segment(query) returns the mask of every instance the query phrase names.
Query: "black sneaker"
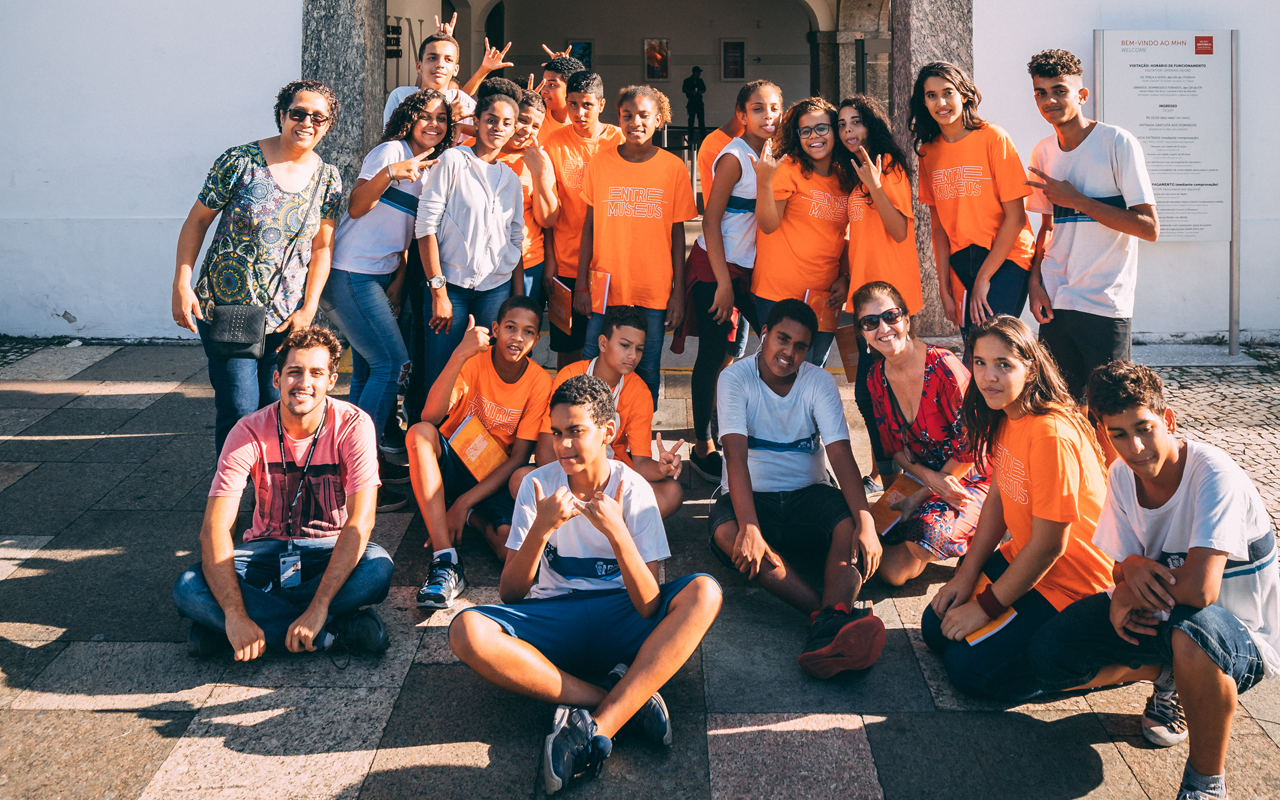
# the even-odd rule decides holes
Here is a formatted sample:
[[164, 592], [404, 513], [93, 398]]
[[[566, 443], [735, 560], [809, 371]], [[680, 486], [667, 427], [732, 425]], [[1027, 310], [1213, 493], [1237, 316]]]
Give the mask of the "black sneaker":
[[867, 496], [883, 492], [885, 487], [869, 476], [863, 476], [862, 481], [864, 491]]
[[231, 649], [230, 643], [224, 631], [208, 627], [196, 622], [192, 622], [187, 644], [188, 656], [195, 658], [209, 658]]
[[[649, 699], [622, 727], [621, 731], [640, 737], [656, 745], [670, 747], [673, 738], [671, 720], [664, 699], [656, 691]], [[620, 663], [612, 669], [601, 683], [606, 692], [611, 691], [627, 672], [628, 666]]]
[[545, 738], [543, 768], [545, 792], [549, 795], [561, 790], [572, 780], [580, 776], [591, 778], [598, 777], [602, 771], [604, 761], [611, 753], [612, 743], [609, 738], [596, 733], [597, 726], [587, 709], [569, 707], [561, 705], [556, 710], [553, 720], [553, 731]]
[[700, 477], [709, 482], [718, 484], [722, 481], [723, 469], [723, 459], [720, 451], [712, 451], [701, 457], [691, 450], [689, 458], [689, 462], [693, 469]]
[[429, 574], [424, 584], [417, 594], [417, 608], [446, 609], [451, 607], [454, 601], [467, 587], [463, 566], [459, 563], [436, 558], [432, 563]]
[[340, 644], [345, 646], [350, 652], [359, 653], [382, 654], [389, 648], [390, 641], [384, 624], [374, 608], [367, 607], [352, 614], [334, 618], [328, 626], [328, 631], [334, 635], [335, 641], [330, 647]]
[[409, 497], [402, 492], [388, 486], [384, 485], [378, 488], [376, 511], [380, 513], [391, 512], [397, 511], [402, 509], [409, 503]]
[[400, 485], [410, 483], [410, 472], [408, 467], [402, 465], [389, 463], [385, 458], [380, 457], [378, 465], [379, 467], [379, 476], [383, 485]]
[[1188, 728], [1177, 690], [1161, 691], [1156, 687], [1148, 700], [1141, 719], [1142, 733], [1147, 740], [1158, 747], [1169, 747], [1179, 744], [1188, 737]]
[[408, 463], [407, 450], [405, 443], [405, 432], [393, 425], [389, 430], [385, 431], [379, 443], [379, 450], [385, 459], [392, 464], [407, 467]]
[[851, 613], [843, 604], [827, 607], [816, 613], [806, 645], [798, 660], [800, 667], [811, 676], [825, 680], [845, 671], [867, 670], [876, 661], [885, 644], [886, 634], [884, 623], [875, 616], [870, 605], [854, 608]]

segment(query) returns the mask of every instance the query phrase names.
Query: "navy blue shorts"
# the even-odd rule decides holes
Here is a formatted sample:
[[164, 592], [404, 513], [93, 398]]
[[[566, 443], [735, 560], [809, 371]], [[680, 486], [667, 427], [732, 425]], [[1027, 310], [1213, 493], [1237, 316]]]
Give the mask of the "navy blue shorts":
[[[440, 433], [439, 442], [441, 453], [438, 462], [446, 500], [446, 507], [452, 506], [458, 497], [475, 487], [478, 483], [465, 464], [452, 448], [447, 439]], [[514, 500], [504, 485], [499, 491], [475, 504], [473, 510], [496, 528], [511, 524], [514, 511]]]
[[547, 599], [532, 599], [511, 605], [501, 604], [485, 605], [466, 609], [457, 616], [474, 611], [500, 624], [508, 634], [532, 645], [559, 669], [585, 680], [601, 678], [619, 663], [631, 664], [647, 638], [665, 617], [670, 600], [697, 577], [712, 577], [704, 574], [691, 574], [660, 585], [660, 607], [651, 619], [643, 618], [636, 610], [625, 588], [578, 592]]

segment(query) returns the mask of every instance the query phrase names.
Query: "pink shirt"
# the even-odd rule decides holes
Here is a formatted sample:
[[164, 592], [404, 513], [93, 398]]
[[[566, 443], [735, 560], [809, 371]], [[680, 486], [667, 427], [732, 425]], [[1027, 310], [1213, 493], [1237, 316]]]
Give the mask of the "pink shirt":
[[[367, 414], [348, 402], [330, 398], [328, 415], [306, 475], [307, 485], [293, 510], [293, 538], [320, 538], [338, 535], [347, 520], [346, 497], [379, 484], [375, 427]], [[257, 501], [251, 529], [245, 533], [244, 541], [265, 538], [284, 539], [284, 511], [296, 494], [300, 475], [314, 436], [294, 440], [284, 433], [287, 467], [282, 470], [277, 426], [278, 402], [242, 418], [227, 436], [209, 496], [241, 496], [248, 477], [253, 479]]]

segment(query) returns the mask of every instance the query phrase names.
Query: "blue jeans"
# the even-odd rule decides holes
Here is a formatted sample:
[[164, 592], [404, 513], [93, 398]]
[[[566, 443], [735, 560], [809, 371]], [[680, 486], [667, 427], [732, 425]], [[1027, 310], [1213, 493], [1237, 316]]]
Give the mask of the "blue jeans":
[[223, 358], [213, 355], [210, 349], [210, 327], [203, 321], [197, 320], [197, 327], [207, 359], [210, 382], [214, 390], [215, 412], [215, 457], [219, 456], [229, 432], [240, 419], [279, 400], [279, 390], [273, 386], [273, 375], [276, 369], [276, 352], [284, 341], [285, 333], [267, 333], [263, 355], [260, 359], [242, 358]]
[[1236, 684], [1239, 692], [1244, 692], [1263, 679], [1264, 663], [1247, 629], [1233, 614], [1214, 604], [1201, 609], [1177, 604], [1170, 613], [1170, 620], [1159, 623], [1155, 635], [1134, 635], [1141, 644], [1133, 645], [1120, 638], [1110, 622], [1110, 596], [1103, 592], [1075, 602], [1043, 626], [1033, 638], [1029, 651], [1030, 661], [1046, 690], [1062, 691], [1083, 685], [1094, 679], [1103, 667], [1120, 664], [1136, 669], [1150, 665], [1173, 666], [1172, 635], [1174, 630], [1183, 630]]
[[393, 313], [385, 291], [395, 274], [371, 275], [332, 269], [320, 299], [320, 306], [340, 328], [351, 345], [353, 370], [348, 400], [371, 416], [377, 430], [381, 431], [395, 404], [401, 377], [409, 361], [408, 352], [396, 317]]
[[[650, 389], [655, 408], [659, 392], [662, 348], [665, 342], [665, 328], [666, 310], [637, 307], [646, 315], [647, 327], [644, 351], [635, 372], [643, 379]], [[598, 339], [603, 330], [604, 314], [592, 313], [586, 328], [586, 337], [583, 347], [583, 359], [588, 360], [595, 358], [599, 355], [599, 344]]]
[[511, 283], [509, 281], [489, 290], [479, 291], [446, 284], [446, 292], [452, 306], [452, 323], [448, 333], [437, 333], [427, 325], [434, 314], [430, 287], [424, 285], [423, 300], [423, 322], [425, 334], [424, 359], [424, 385], [428, 393], [467, 330], [468, 316], [474, 316], [476, 326], [491, 327], [496, 320], [499, 307], [511, 295]]
[[546, 299], [542, 284], [545, 261], [534, 266], [525, 266], [523, 271], [524, 291], [525, 295], [534, 299], [540, 308], [545, 305]]
[[[1016, 318], [1020, 316], [1025, 306], [1029, 284], [1029, 270], [1024, 269], [1012, 260], [1006, 260], [992, 275], [987, 295], [987, 303], [994, 314], [1007, 314]], [[990, 251], [974, 244], [950, 255], [951, 268], [966, 288], [966, 297], [962, 300], [967, 301], [967, 292], [972, 290], [973, 284], [982, 265]], [[966, 337], [973, 326], [967, 309], [960, 298], [955, 298], [964, 324], [960, 326]], [[966, 356], [965, 363], [970, 363]]]
[[[941, 621], [931, 607], [926, 607], [922, 617], [921, 631], [923, 640], [933, 651], [942, 655], [948, 678], [954, 686], [964, 692], [1015, 702], [1022, 702], [1041, 694], [1043, 690], [1028, 657], [1028, 649], [1035, 634], [1059, 612], [1034, 587], [1012, 604], [1017, 613], [1001, 630], [975, 645], [970, 645], [966, 640], [954, 641], [944, 636], [941, 630]], [[1008, 560], [997, 550], [984, 565], [983, 572], [993, 583], [1008, 568]]]
[[[287, 552], [287, 542], [275, 539], [260, 539], [239, 545], [234, 550], [234, 565], [247, 614], [263, 631], [268, 648], [284, 652], [288, 629], [306, 610], [318, 589], [338, 538], [334, 536], [317, 539], [294, 539], [294, 552], [300, 554], [302, 584], [285, 590], [279, 587], [279, 557]], [[353, 613], [363, 607], [383, 602], [389, 592], [393, 563], [389, 554], [379, 545], [369, 542], [363, 555], [331, 602], [326, 624], [335, 617]], [[225, 615], [204, 577], [202, 564], [197, 563], [183, 573], [175, 584], [172, 597], [179, 614], [209, 628], [225, 631]]]
[[[825, 366], [829, 351], [834, 341], [834, 332], [817, 332], [806, 356], [807, 361], [820, 367]], [[764, 326], [769, 312], [778, 301], [769, 300], [753, 295], [755, 301], [757, 317], [760, 327]]]

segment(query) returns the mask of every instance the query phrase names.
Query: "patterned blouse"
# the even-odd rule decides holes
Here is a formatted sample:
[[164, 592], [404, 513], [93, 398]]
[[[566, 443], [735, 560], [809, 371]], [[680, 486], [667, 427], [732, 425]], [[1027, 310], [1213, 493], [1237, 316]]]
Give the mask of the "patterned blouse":
[[927, 345], [926, 359], [920, 405], [914, 422], [910, 426], [894, 408], [883, 360], [878, 360], [871, 368], [867, 380], [873, 402], [876, 425], [886, 453], [890, 455], [906, 449], [920, 463], [933, 471], [940, 471], [947, 461], [953, 458], [958, 462], [974, 462], [973, 456], [967, 449], [965, 430], [961, 415], [962, 400], [970, 379], [970, 374], [959, 359], [950, 350]]
[[[273, 178], [257, 142], [231, 148], [216, 159], [197, 198], [207, 208], [223, 211], [201, 268], [195, 291], [207, 320], [214, 305], [243, 304], [267, 306], [267, 325], [273, 329], [302, 305], [312, 241], [324, 219], [336, 220], [341, 210], [342, 186], [337, 167], [323, 162], [305, 188], [297, 193], [284, 192]], [[281, 260], [295, 232], [299, 240], [283, 273], [283, 286], [277, 285]], [[320, 185], [313, 209], [306, 220], [301, 219], [310, 204], [318, 180]]]

